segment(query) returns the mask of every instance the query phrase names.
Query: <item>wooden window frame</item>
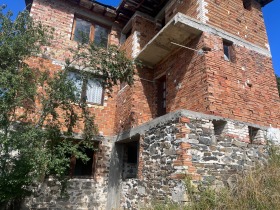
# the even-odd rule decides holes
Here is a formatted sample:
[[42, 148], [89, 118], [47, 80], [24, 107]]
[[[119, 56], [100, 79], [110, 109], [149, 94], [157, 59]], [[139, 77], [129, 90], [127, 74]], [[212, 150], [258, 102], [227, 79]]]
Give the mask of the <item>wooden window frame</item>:
[[[71, 155], [70, 160], [69, 176], [71, 179], [74, 178], [94, 178], [96, 173], [97, 164], [98, 158], [98, 151], [94, 150], [93, 149], [93, 154], [91, 158], [92, 158], [91, 173], [90, 175], [75, 175], [75, 169], [77, 165], [77, 158], [73, 155]], [[100, 144], [99, 142], [94, 142], [93, 144], [99, 148]]]
[[71, 40], [74, 41], [76, 25], [76, 19], [80, 19], [87, 22], [91, 24], [89, 36], [89, 42], [94, 42], [95, 33], [95, 29], [96, 25], [97, 25], [107, 30], [108, 32], [107, 37], [107, 41], [106, 48], [110, 43], [109, 44], [110, 40], [110, 29], [109, 27], [104, 25], [105, 24], [101, 24], [98, 22], [90, 20], [89, 19], [82, 16], [75, 16], [73, 21], [73, 25], [71, 35]]
[[[102, 106], [104, 105], [104, 101], [105, 91], [103, 86], [102, 86], [101, 103], [98, 103], [88, 102], [86, 98], [87, 92], [87, 87], [88, 79], [90, 79], [92, 78], [81, 78], [82, 86], [81, 84], [80, 100], [81, 101], [85, 100], [86, 103], [90, 105]], [[78, 71], [70, 71], [76, 74], [80, 74], [80, 72]], [[92, 79], [101, 80], [101, 78], [97, 77], [93, 77]]]
[[[82, 100], [86, 99], [87, 91], [87, 85], [88, 81], [87, 80], [89, 79], [84, 79], [83, 82], [81, 96], [81, 100]], [[86, 100], [86, 103], [92, 105], [103, 106], [104, 102], [104, 98], [105, 94], [104, 87], [102, 86], [101, 102], [100, 104], [98, 103], [89, 102]], [[97, 77], [93, 78], [98, 80], [101, 79]]]
[[[233, 43], [229, 41], [225, 40], [223, 40], [223, 48], [224, 60], [230, 62], [234, 62], [234, 56], [233, 47]], [[226, 55], [225, 51], [225, 47], [227, 47], [228, 53], [228, 55]], [[227, 56], [227, 60], [226, 58]]]

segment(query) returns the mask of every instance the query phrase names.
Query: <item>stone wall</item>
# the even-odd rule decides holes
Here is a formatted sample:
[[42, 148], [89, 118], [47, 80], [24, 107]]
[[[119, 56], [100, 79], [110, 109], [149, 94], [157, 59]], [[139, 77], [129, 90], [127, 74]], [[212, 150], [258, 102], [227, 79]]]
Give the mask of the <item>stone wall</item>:
[[[216, 187], [231, 186], [234, 181], [234, 175], [251, 169], [258, 164], [266, 163], [268, 157], [266, 144], [267, 138], [273, 136], [277, 143], [279, 136], [279, 130], [260, 126], [190, 111], [182, 110], [166, 115], [134, 128], [115, 137], [115, 141], [109, 140], [104, 140], [98, 155], [97, 169], [95, 179], [70, 179], [68, 191], [69, 198], [59, 198], [59, 183], [49, 179], [36, 190], [34, 196], [26, 200], [25, 209], [78, 209], [82, 210], [97, 209], [137, 209], [154, 201], [172, 200], [176, 202], [186, 202], [188, 198], [186, 193], [184, 181], [186, 177], [190, 177], [193, 183], [201, 186], [210, 184]], [[127, 152], [132, 144], [137, 145], [137, 177], [130, 178], [135, 176], [134, 163], [132, 172], [127, 177]]]
[[109, 177], [109, 170], [113, 143], [112, 139], [102, 139], [97, 156], [96, 169], [94, 177], [75, 177], [69, 180], [67, 184], [67, 189], [65, 194], [61, 197], [61, 183], [53, 178], [47, 178], [43, 184], [37, 185], [39, 186], [34, 185], [33, 190], [34, 194], [30, 197], [26, 199], [22, 206], [23, 210], [31, 209], [46, 210], [46, 209], [51, 210], [63, 209], [76, 210], [98, 210], [106, 208], [107, 200], [108, 187]]
[[[159, 201], [172, 200], [178, 202], [187, 201], [187, 196], [185, 191], [184, 178], [189, 177], [192, 179], [193, 183], [205, 185], [211, 184], [216, 187], [227, 186], [231, 185], [235, 175], [244, 171], [252, 169], [255, 166], [266, 162], [268, 156], [266, 148], [266, 128], [259, 126], [217, 117], [190, 112], [179, 112], [179, 115], [174, 114], [159, 118], [156, 123], [152, 124], [148, 123], [137, 131], [141, 134], [140, 143], [140, 150], [138, 166], [138, 177], [130, 179], [123, 178], [121, 185], [121, 206], [125, 209], [138, 209], [142, 206], [151, 203], [151, 201]], [[252, 128], [256, 130], [256, 134], [249, 133]]]

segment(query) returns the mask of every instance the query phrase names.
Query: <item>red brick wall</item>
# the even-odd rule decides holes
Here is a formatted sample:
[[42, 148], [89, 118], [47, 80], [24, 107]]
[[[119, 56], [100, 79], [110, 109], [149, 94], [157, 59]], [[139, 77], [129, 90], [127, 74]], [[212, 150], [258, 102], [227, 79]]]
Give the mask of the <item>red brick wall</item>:
[[262, 13], [261, 6], [257, 1], [252, 1], [252, 7], [251, 11], [244, 9], [242, 0], [230, 0], [226, 1], [216, 0], [205, 0], [207, 3], [206, 9], [208, 10], [207, 16], [210, 20], [206, 22], [209, 24], [222, 29], [230, 33], [248, 41], [255, 44], [265, 48], [268, 43], [264, 21]]
[[172, 0], [168, 5], [165, 10], [165, 19], [166, 23], [171, 19], [179, 12], [184, 14], [193, 18], [197, 18], [198, 13], [197, 8], [198, 10], [198, 1], [196, 0], [183, 0], [177, 1], [179, 0]]
[[[71, 35], [72, 31], [75, 13], [84, 14], [82, 13], [88, 14], [96, 18], [103, 19], [113, 22], [114, 21], [110, 19], [86, 9], [62, 0], [34, 0], [30, 13], [33, 18], [40, 21], [45, 25], [54, 28], [54, 37], [51, 47], [48, 47], [47, 53], [51, 58], [56, 59], [64, 62], [66, 57], [70, 56], [69, 48], [77, 46], [77, 43], [71, 39]], [[111, 30], [109, 38], [109, 43], [119, 45], [120, 30], [117, 24], [108, 29]], [[93, 23], [94, 19], [93, 17]]]
[[[71, 40], [71, 34], [73, 25], [74, 15], [78, 10], [80, 14], [81, 13], [87, 13], [100, 18], [106, 19], [106, 17], [103, 17], [99, 14], [94, 13], [86, 9], [62, 0], [34, 0], [31, 10], [31, 16], [36, 20], [41, 21], [44, 25], [49, 26], [54, 28], [54, 38], [52, 41], [51, 46], [47, 48], [47, 53], [50, 59], [54, 59], [64, 63], [66, 57], [70, 56], [69, 48], [77, 46], [76, 42]], [[116, 103], [116, 99], [115, 94], [118, 90], [118, 87], [115, 87], [112, 96], [114, 97], [109, 97], [106, 92], [104, 99], [104, 104], [101, 106], [93, 105], [89, 105], [90, 109], [95, 116], [95, 121], [98, 125], [99, 131], [105, 135], [111, 135], [113, 134], [115, 118]], [[46, 68], [56, 70], [61, 69], [61, 66], [53, 65], [51, 60], [46, 60], [37, 58], [32, 60], [29, 64], [35, 67]], [[112, 25], [110, 34], [109, 43], [112, 44], [118, 45], [119, 43], [120, 32], [121, 30], [119, 26], [115, 24]], [[81, 124], [79, 124], [74, 132], [81, 132]], [[43, 65], [38, 66], [40, 60]], [[77, 113], [81, 113], [81, 110], [77, 109]], [[107, 21], [113, 21], [107, 18]]]
[[[95, 123], [97, 124], [99, 131], [103, 133], [105, 136], [109, 135], [113, 135], [115, 117], [116, 105], [115, 97], [109, 97], [107, 93], [105, 93], [104, 101], [103, 106], [99, 105], [88, 105], [91, 112], [92, 113], [94, 113], [95, 117]], [[42, 71], [45, 70], [49, 70], [54, 72], [57, 71], [61, 70], [61, 66], [53, 64], [51, 60], [49, 60], [41, 58], [34, 57], [34, 58], [28, 60], [27, 63], [34, 68], [36, 68]], [[73, 132], [80, 133], [83, 128], [83, 123], [82, 122], [78, 123]], [[76, 111], [76, 112], [79, 116], [81, 114], [81, 110], [77, 106]], [[34, 116], [30, 116], [35, 120], [38, 115], [35, 111]], [[117, 92], [117, 87], [115, 87], [113, 91]], [[60, 112], [61, 116], [64, 113]]]
[[[206, 112], [209, 108], [209, 102], [207, 98], [209, 94], [207, 90], [207, 76], [205, 73], [205, 60], [204, 56], [197, 55], [197, 53], [193, 51], [187, 49], [181, 48], [172, 54], [166, 59], [156, 66], [155, 71], [155, 78], [157, 78], [163, 74], [166, 74], [167, 86], [167, 112], [171, 112], [180, 109], [187, 109], [202, 112]], [[203, 36], [202, 36], [191, 42], [188, 46], [195, 49], [200, 49], [203, 45]]]
[[[242, 0], [230, 0], [226, 1], [218, 0], [204, 0], [206, 23], [210, 25], [224, 30], [243, 39], [260, 46], [264, 48], [267, 48], [268, 41], [263, 17], [262, 13], [261, 6], [257, 1], [252, 1], [252, 7], [250, 11], [244, 9]], [[165, 18], [167, 22], [175, 15], [179, 12], [184, 14], [190, 17], [198, 19], [200, 9], [198, 0], [187, 0], [177, 1], [175, 0], [170, 2], [165, 11]]]
[[[262, 125], [268, 125], [279, 126], [279, 99], [271, 59], [239, 46], [234, 46], [235, 58], [234, 63], [223, 60], [223, 50], [212, 52], [206, 55], [198, 55], [193, 51], [182, 48], [171, 53], [153, 69], [144, 68], [136, 68], [135, 84], [120, 91], [117, 86], [111, 98], [105, 101], [105, 106], [95, 106], [91, 108], [96, 117], [100, 131], [107, 135], [134, 127], [155, 118], [157, 111], [157, 92], [155, 80], [165, 73], [167, 80], [167, 113], [180, 109], [187, 109], [226, 117]], [[247, 40], [264, 48], [267, 41], [259, 4], [254, 3], [251, 11], [244, 11], [242, 1], [227, 1], [230, 3], [206, 0], [208, 4], [206, 14], [209, 19], [209, 24], [223, 29], [236, 35], [236, 30], [240, 30], [239, 36], [243, 38], [247, 33]], [[85, 10], [69, 4], [61, 0], [56, 1], [36, 0], [30, 12], [35, 19], [40, 19], [45, 24], [56, 28], [55, 39], [49, 51], [53, 50], [52, 58], [63, 60], [69, 53], [66, 48], [77, 45], [70, 38], [75, 10]], [[131, 57], [135, 41], [139, 43], [141, 50], [159, 30], [155, 23], [146, 18], [136, 15], [132, 21], [132, 32], [121, 48], [126, 50], [127, 56]], [[166, 8], [166, 21], [179, 11], [192, 17], [197, 17], [198, 2], [193, 0], [182, 3], [178, 1]], [[215, 49], [222, 49], [222, 39], [216, 36], [205, 33], [191, 42], [188, 46], [195, 49], [199, 49], [205, 46]], [[110, 38], [111, 43], [118, 44], [121, 29], [117, 25], [113, 25]], [[133, 32], [140, 32], [138, 39], [134, 41]], [[237, 18], [242, 14], [242, 22]], [[252, 87], [245, 84], [248, 80]], [[248, 25], [247, 29], [240, 32]]]
[[[240, 46], [234, 45], [235, 60], [232, 62], [225, 61], [223, 57], [223, 50], [208, 53], [206, 56], [206, 70], [208, 85], [208, 89], [210, 104], [210, 114], [220, 115], [224, 117], [267, 126], [271, 125], [279, 127], [280, 125], [280, 103], [274, 71], [273, 71], [271, 58], [264, 56]], [[223, 46], [223, 42], [221, 38], [210, 34], [205, 34], [205, 41], [206, 45], [212, 48], [216, 45], [221, 50]]]
[[132, 26], [134, 31], [140, 32], [139, 41], [140, 46], [140, 50], [156, 35], [159, 30], [156, 26], [155, 22], [152, 21], [144, 17], [143, 17], [136, 15], [134, 19], [133, 20]]
[[149, 121], [155, 117], [156, 110], [155, 109], [156, 94], [155, 93], [155, 85], [153, 81], [153, 73], [154, 73], [152, 69], [140, 68], [136, 68], [136, 74], [134, 78], [135, 79], [134, 83], [131, 87], [127, 86], [123, 89], [119, 91], [118, 95], [116, 97], [116, 107], [115, 130], [117, 132], [124, 131], [142, 124]]

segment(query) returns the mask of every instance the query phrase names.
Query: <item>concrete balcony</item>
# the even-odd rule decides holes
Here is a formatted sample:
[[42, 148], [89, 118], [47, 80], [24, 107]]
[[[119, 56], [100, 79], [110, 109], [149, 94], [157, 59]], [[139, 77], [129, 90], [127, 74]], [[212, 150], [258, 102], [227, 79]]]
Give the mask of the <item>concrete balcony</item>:
[[158, 33], [158, 34], [153, 37], [139, 53], [136, 58], [142, 61], [145, 65], [153, 67], [155, 65], [167, 56], [171, 52], [176, 49], [180, 48], [180, 46], [172, 44], [172, 42], [182, 45], [186, 45], [192, 40], [198, 36], [202, 33], [204, 24], [195, 19], [186, 16], [180, 13], [177, 13]]
[[[200, 22], [199, 20], [189, 17], [181, 13], [177, 13], [152, 39], [147, 43], [141, 51], [137, 54], [136, 59], [140, 60], [144, 64], [150, 67], [153, 67], [166, 57], [173, 51], [181, 47], [172, 43], [172, 42], [181, 45], [186, 46], [190, 41], [199, 36], [204, 32], [217, 35], [223, 39], [231, 42], [237, 45], [241, 46], [259, 53], [266, 56], [271, 57], [270, 51], [261, 47], [251, 43], [233, 34], [227, 32], [219, 28], [214, 27], [208, 24]], [[195, 50], [200, 50], [199, 48]]]

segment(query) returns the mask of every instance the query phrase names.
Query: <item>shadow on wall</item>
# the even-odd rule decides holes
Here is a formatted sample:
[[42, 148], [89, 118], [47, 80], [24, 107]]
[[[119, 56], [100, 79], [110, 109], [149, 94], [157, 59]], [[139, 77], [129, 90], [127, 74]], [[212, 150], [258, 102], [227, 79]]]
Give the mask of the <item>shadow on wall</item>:
[[121, 188], [120, 186], [122, 170], [123, 147], [123, 146], [119, 144], [114, 144], [112, 151], [111, 159], [109, 169], [110, 167], [108, 186], [108, 197], [106, 207], [109, 210], [113, 208], [119, 209], [120, 205]]

